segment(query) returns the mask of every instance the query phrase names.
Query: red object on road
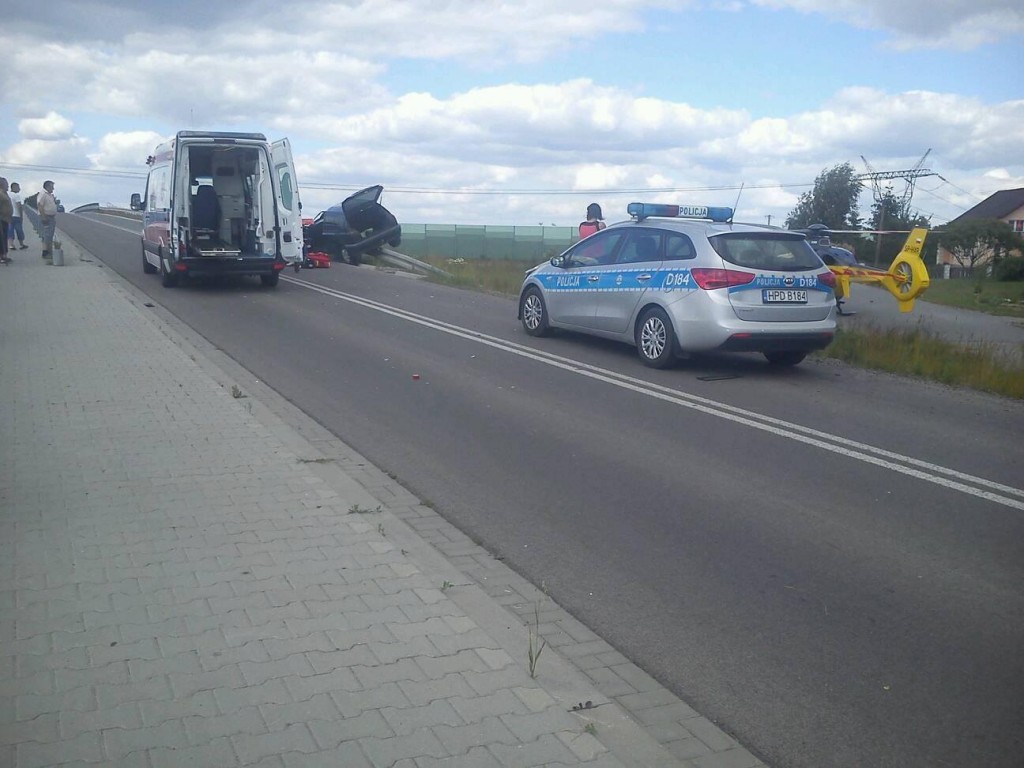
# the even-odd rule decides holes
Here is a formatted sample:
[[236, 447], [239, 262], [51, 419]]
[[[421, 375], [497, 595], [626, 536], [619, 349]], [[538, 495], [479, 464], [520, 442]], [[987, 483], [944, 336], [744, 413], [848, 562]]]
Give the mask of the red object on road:
[[331, 264], [330, 256], [326, 253], [317, 251], [312, 251], [307, 254], [307, 260], [311, 263], [314, 268], [330, 268]]

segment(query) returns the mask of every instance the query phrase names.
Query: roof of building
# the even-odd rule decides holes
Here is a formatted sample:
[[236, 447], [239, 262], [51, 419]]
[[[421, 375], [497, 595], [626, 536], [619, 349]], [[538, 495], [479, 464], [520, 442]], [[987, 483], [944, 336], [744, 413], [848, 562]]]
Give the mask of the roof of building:
[[1001, 190], [991, 195], [980, 203], [953, 219], [949, 223], [975, 219], [1001, 219], [1024, 205], [1024, 187], [1015, 189]]

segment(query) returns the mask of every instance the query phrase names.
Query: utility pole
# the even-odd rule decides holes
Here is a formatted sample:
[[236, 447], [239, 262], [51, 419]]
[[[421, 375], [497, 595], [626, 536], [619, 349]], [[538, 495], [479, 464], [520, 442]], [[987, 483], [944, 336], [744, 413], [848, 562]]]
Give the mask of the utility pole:
[[[886, 195], [882, 188], [881, 181], [903, 179], [905, 183], [904, 189], [899, 201], [900, 214], [906, 214], [909, 210], [916, 181], [919, 177], [938, 176], [938, 174], [922, 166], [931, 151], [930, 147], [913, 168], [904, 170], [886, 171], [878, 171], [874, 169], [865, 157], [860, 156], [869, 172], [853, 177], [860, 182], [871, 181], [874, 201], [879, 205], [879, 215], [878, 230], [884, 230]], [[882, 237], [881, 231], [876, 238], [875, 265], [879, 265]], [[891, 184], [885, 188], [891, 192]]]

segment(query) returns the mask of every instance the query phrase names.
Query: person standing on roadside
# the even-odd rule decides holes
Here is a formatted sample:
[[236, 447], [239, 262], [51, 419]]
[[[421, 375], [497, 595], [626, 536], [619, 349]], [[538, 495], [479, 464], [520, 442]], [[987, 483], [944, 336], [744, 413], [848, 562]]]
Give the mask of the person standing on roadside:
[[581, 222], [579, 226], [579, 235], [581, 239], [597, 232], [606, 227], [600, 205], [596, 203], [592, 203], [588, 206], [585, 221]]
[[7, 264], [11, 261], [8, 255], [8, 238], [7, 236], [13, 213], [13, 205], [10, 197], [8, 193], [8, 182], [6, 178], [0, 176], [0, 263]]
[[8, 249], [12, 250], [15, 237], [18, 241], [20, 249], [27, 249], [24, 240], [23, 217], [24, 219], [23, 202], [20, 186], [17, 182], [10, 183], [10, 190], [9, 194], [13, 207], [13, 212], [10, 226], [7, 235]]
[[40, 218], [43, 243], [42, 258], [52, 258], [52, 252], [57, 210], [57, 205], [53, 193], [55, 183], [51, 180], [46, 180], [43, 185], [43, 189], [37, 194], [36, 205]]

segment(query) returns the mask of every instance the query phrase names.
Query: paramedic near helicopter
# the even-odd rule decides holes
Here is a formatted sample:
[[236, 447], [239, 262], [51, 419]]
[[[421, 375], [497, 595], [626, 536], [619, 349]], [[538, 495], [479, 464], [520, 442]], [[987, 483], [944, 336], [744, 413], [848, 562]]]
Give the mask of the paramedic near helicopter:
[[579, 232], [580, 240], [603, 229], [606, 227], [603, 217], [600, 205], [596, 203], [592, 203], [587, 207], [586, 220], [580, 223], [579, 228]]

